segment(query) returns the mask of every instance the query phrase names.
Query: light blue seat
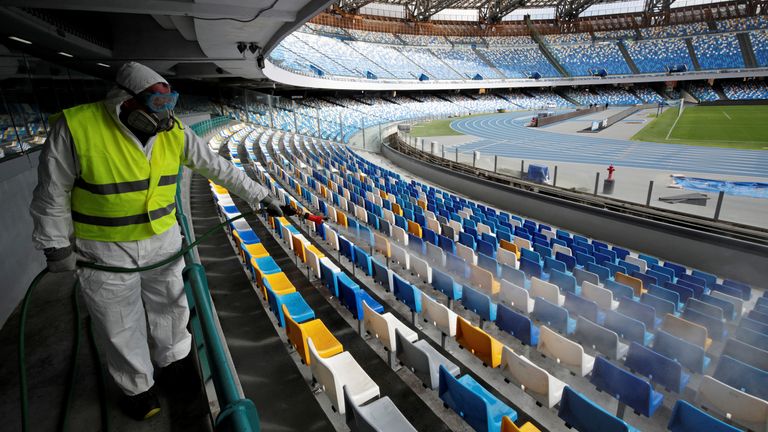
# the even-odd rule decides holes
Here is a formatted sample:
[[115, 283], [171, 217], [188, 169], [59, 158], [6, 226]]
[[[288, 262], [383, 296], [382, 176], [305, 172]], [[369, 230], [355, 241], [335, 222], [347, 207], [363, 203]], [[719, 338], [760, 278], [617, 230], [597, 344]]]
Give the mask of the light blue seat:
[[654, 335], [646, 331], [646, 327], [644, 323], [615, 311], [606, 311], [606, 316], [604, 324], [605, 327], [615, 332], [622, 338], [629, 341], [633, 341], [648, 346], [653, 341]]
[[618, 312], [642, 322], [646, 325], [646, 329], [651, 330], [661, 325], [662, 321], [662, 318], [658, 317], [654, 308], [646, 304], [637, 301], [625, 299], [621, 299], [620, 304], [618, 308]]
[[473, 312], [480, 316], [481, 320], [481, 328], [482, 326], [482, 321], [495, 321], [497, 314], [497, 305], [493, 302], [489, 296], [479, 291], [465, 285], [462, 289], [462, 304], [464, 308]]
[[[255, 258], [254, 260], [260, 271], [262, 275], [268, 275], [278, 273], [282, 271], [282, 270], [277, 264], [271, 256], [263, 256], [265, 257]], [[256, 280], [256, 275], [255, 270], [248, 260], [250, 271], [254, 280]]]
[[666, 332], [660, 330], [656, 332], [653, 350], [658, 353], [677, 361], [686, 368], [696, 373], [704, 373], [710, 362], [710, 358], [706, 356], [705, 351], [702, 347], [672, 335]]
[[413, 285], [404, 280], [397, 275], [393, 273], [393, 292], [396, 299], [408, 306], [412, 313], [413, 321], [415, 322], [416, 314], [421, 313], [422, 308], [421, 301], [421, 291]]
[[443, 403], [460, 415], [476, 432], [498, 432], [501, 427], [502, 417], [507, 416], [514, 422], [518, 415], [516, 411], [499, 400], [467, 374], [458, 379], [452, 376], [448, 370], [441, 365], [439, 369], [439, 385], [438, 394]]
[[633, 372], [647, 377], [653, 382], [663, 386], [666, 390], [682, 394], [688, 382], [690, 375], [684, 371], [682, 365], [678, 362], [641, 345], [633, 342], [630, 346], [625, 363], [625, 366]]
[[569, 317], [568, 310], [550, 302], [543, 298], [539, 297], [535, 297], [535, 302], [533, 311], [531, 316], [538, 321], [543, 323], [548, 327], [562, 334], [567, 336], [573, 333], [576, 327], [576, 321]]
[[599, 390], [607, 393], [634, 410], [639, 415], [651, 417], [662, 404], [663, 400], [663, 394], [654, 391], [650, 383], [615, 365], [603, 357], [597, 357], [590, 379], [591, 383]]
[[600, 282], [604, 282], [611, 278], [611, 273], [608, 268], [598, 264], [589, 262], [585, 266], [585, 270], [592, 273], [596, 274], [598, 277]]
[[462, 285], [454, 281], [454, 279], [448, 274], [434, 268], [433, 267], [432, 278], [432, 286], [437, 290], [448, 296], [451, 301], [456, 301], [462, 299]]
[[722, 309], [725, 319], [731, 321], [736, 318], [735, 307], [733, 303], [712, 296], [708, 294], [703, 294], [699, 301], [715, 306]]
[[538, 346], [539, 329], [528, 317], [515, 311], [509, 307], [503, 304], [498, 304], [497, 314], [495, 322], [500, 329], [512, 335], [525, 345], [534, 346]]
[[562, 262], [548, 256], [544, 258], [544, 273], [551, 273], [552, 270], [556, 270], [565, 273], [567, 272], [566, 263]]
[[634, 292], [633, 288], [615, 281], [613, 280], [608, 280], [604, 283], [604, 287], [612, 291], [615, 299], [620, 300], [627, 299], [632, 300], [634, 297]]
[[565, 423], [566, 427], [573, 428], [580, 432], [639, 432], [639, 430], [634, 428], [622, 420], [611, 414], [597, 404], [572, 389], [567, 385], [563, 391], [562, 397], [558, 411], [558, 415]]
[[314, 319], [315, 315], [313, 311], [303, 298], [299, 292], [294, 292], [281, 295], [276, 295], [271, 288], [266, 287], [267, 299], [271, 310], [278, 320], [280, 327], [285, 327], [285, 319], [282, 308], [282, 304], [286, 306], [292, 319], [298, 323], [300, 323]]
[[354, 262], [355, 266], [362, 269], [366, 276], [373, 276], [373, 271], [372, 267], [371, 258], [369, 254], [359, 246], [355, 245], [354, 248]]
[[362, 321], [364, 314], [362, 304], [363, 300], [372, 309], [379, 313], [383, 313], [384, 309], [382, 305], [372, 298], [370, 296], [367, 291], [362, 289], [348, 277], [345, 273], [341, 273], [338, 279], [340, 293], [339, 298], [341, 302], [352, 314], [357, 321]]
[[339, 297], [338, 276], [341, 272], [335, 272], [330, 268], [321, 260], [320, 262], [321, 278], [324, 284], [334, 296]]
[[690, 288], [674, 283], [669, 282], [662, 285], [667, 289], [677, 293], [679, 296], [679, 303], [685, 304], [689, 298], [694, 296], [694, 291]]
[[570, 292], [566, 292], [564, 306], [573, 316], [582, 316], [598, 324], [602, 324], [604, 321], [605, 315], [603, 311], [601, 311], [596, 302], [576, 295]]
[[713, 375], [714, 378], [722, 382], [747, 393], [764, 400], [768, 400], [768, 372], [733, 358], [727, 355], [722, 355], [720, 359]]
[[[678, 311], [684, 307], [684, 304], [680, 302], [680, 296], [677, 292], [655, 285], [650, 285], [646, 288], [648, 293], [654, 296], [665, 300], [674, 304], [675, 310]], [[659, 312], [657, 309], [657, 313]]]
[[726, 423], [712, 416], [683, 400], [678, 400], [674, 407], [667, 429], [672, 432], [740, 432], [741, 430]]
[[748, 317], [743, 317], [739, 324], [739, 327], [747, 328], [756, 332], [761, 333], [768, 336], [768, 324], [765, 324], [758, 321], [753, 320]]
[[550, 272], [549, 282], [559, 287], [561, 291], [565, 293], [569, 292], [575, 294], [580, 294], [580, 283], [578, 286], [576, 279], [572, 276], [562, 271], [553, 268]]

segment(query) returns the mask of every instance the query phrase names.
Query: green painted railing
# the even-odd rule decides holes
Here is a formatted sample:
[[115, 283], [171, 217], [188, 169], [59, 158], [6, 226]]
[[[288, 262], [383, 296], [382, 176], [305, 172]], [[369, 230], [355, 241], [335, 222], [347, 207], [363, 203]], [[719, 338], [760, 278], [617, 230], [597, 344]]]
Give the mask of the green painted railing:
[[204, 136], [213, 130], [220, 127], [225, 125], [233, 119], [227, 116], [220, 116], [202, 121], [189, 126], [198, 136]]
[[[185, 254], [186, 265], [183, 271], [184, 283], [190, 310], [190, 321], [204, 379], [212, 378], [221, 411], [215, 420], [215, 430], [227, 432], [258, 432], [260, 428], [259, 418], [255, 406], [252, 401], [241, 396], [237, 386], [235, 373], [230, 367], [224, 348], [224, 342], [220, 336], [213, 315], [210, 293], [204, 269], [192, 249]], [[181, 185], [182, 175], [180, 171], [177, 183], [177, 215], [185, 241], [189, 242], [193, 237], [188, 217], [184, 214], [182, 206]], [[202, 136], [230, 121], [229, 117], [220, 117], [215, 119], [208, 120], [189, 126], [197, 133]]]

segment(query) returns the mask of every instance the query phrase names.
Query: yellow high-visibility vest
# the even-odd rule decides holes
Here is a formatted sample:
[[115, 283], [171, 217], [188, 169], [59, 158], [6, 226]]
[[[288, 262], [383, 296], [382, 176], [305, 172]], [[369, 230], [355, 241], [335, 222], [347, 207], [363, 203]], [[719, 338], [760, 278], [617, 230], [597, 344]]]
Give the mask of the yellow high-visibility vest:
[[103, 241], [131, 241], [145, 239], [164, 232], [176, 223], [175, 210], [176, 179], [184, 157], [184, 133], [180, 128], [158, 133], [149, 160], [141, 149], [123, 133], [102, 102], [76, 106], [63, 111], [74, 142], [74, 146], [80, 167], [80, 176], [76, 179], [71, 196], [71, 211], [76, 238]]

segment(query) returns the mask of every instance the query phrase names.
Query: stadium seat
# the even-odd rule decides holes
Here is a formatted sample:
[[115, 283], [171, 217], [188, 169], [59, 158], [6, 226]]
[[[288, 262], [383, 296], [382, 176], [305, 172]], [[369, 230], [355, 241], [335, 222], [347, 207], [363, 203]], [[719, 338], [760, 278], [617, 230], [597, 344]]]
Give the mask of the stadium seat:
[[601, 309], [608, 310], [614, 310], [618, 308], [620, 302], [613, 299], [613, 292], [590, 282], [585, 281], [581, 286], [581, 291], [583, 296], [588, 299], [596, 302]]
[[454, 377], [441, 365], [439, 371], [439, 386], [438, 395], [445, 405], [453, 410], [467, 422], [475, 431], [494, 432], [500, 430], [502, 417], [508, 417], [513, 421], [517, 419], [517, 412], [500, 401], [478, 383], [469, 375], [465, 375], [458, 379]]
[[617, 333], [602, 326], [580, 315], [577, 319], [576, 331], [574, 335], [574, 339], [583, 345], [593, 349], [613, 360], [618, 360], [626, 356], [629, 346], [621, 342]]
[[703, 376], [699, 388], [696, 399], [703, 407], [721, 416], [729, 418], [731, 422], [755, 431], [765, 430], [768, 419], [768, 402], [734, 388], [709, 376]]
[[656, 332], [653, 350], [658, 353], [679, 362], [688, 369], [696, 373], [704, 373], [710, 362], [710, 358], [705, 355], [705, 350], [700, 346], [687, 341], [660, 330]]
[[536, 400], [539, 405], [547, 408], [551, 408], [560, 402], [562, 395], [562, 391], [566, 384], [562, 381], [556, 378], [545, 370], [534, 364], [524, 356], [518, 356], [509, 348], [505, 346], [502, 353], [501, 372], [507, 381], [519, 386]]
[[657, 317], [654, 308], [640, 302], [626, 299], [622, 299], [617, 310], [618, 312], [642, 322], [643, 322], [648, 330], [652, 330], [662, 323], [662, 319]]
[[588, 319], [599, 324], [603, 323], [605, 315], [598, 307], [597, 303], [580, 296], [578, 296], [570, 292], [566, 292], [564, 307], [568, 310], [571, 315], [575, 317], [580, 316], [586, 317]]
[[284, 304], [296, 323], [301, 323], [315, 318], [314, 312], [309, 306], [299, 292], [294, 292], [281, 295], [276, 295], [271, 289], [267, 288], [267, 299], [271, 310], [277, 318], [280, 327], [285, 327], [285, 320], [282, 307]]
[[664, 317], [663, 323], [661, 328], [665, 331], [677, 337], [699, 346], [706, 350], [708, 350], [713, 340], [708, 337], [708, 331], [706, 327], [676, 316], [669, 314]]
[[739, 432], [740, 430], [712, 416], [681, 399], [676, 402], [667, 428], [672, 432], [699, 432], [703, 431], [712, 432]]
[[345, 414], [344, 388], [347, 387], [347, 394], [351, 402], [358, 406], [379, 396], [380, 392], [378, 386], [355, 360], [349, 352], [342, 351], [332, 356], [324, 356], [318, 353], [313, 339], [309, 338], [307, 342], [309, 354], [311, 358], [310, 369], [313, 377], [324, 390], [332, 405], [340, 414]]
[[559, 288], [555, 285], [542, 280], [534, 276], [531, 280], [531, 288], [530, 293], [531, 297], [541, 297], [558, 306], [562, 306], [565, 300], [565, 296], [561, 294]]
[[[717, 319], [721, 321], [725, 320], [725, 312], [722, 308], [695, 298], [690, 298], [686, 304], [686, 308], [691, 309], [713, 318]], [[703, 294], [700, 298], [704, 298], [707, 294]]]
[[497, 309], [496, 324], [501, 330], [510, 334], [516, 338], [524, 345], [535, 346], [538, 344], [539, 328], [533, 324], [528, 317], [513, 310], [509, 307], [503, 304], [499, 304]]
[[296, 350], [305, 364], [310, 364], [310, 356], [309, 347], [307, 342], [309, 338], [313, 338], [316, 345], [315, 349], [319, 356], [330, 357], [342, 352], [344, 347], [341, 344], [327, 328], [321, 320], [317, 319], [301, 323], [294, 321], [285, 305], [283, 305], [283, 312], [286, 322], [286, 333], [291, 344]]
[[658, 321], [659, 319], [667, 314], [677, 314], [676, 309], [676, 305], [669, 301], [658, 297], [652, 294], [652, 290], [649, 290], [648, 293], [644, 293], [641, 297], [640, 301], [641, 303], [650, 307], [654, 310]]
[[494, 295], [498, 293], [500, 288], [499, 283], [495, 278], [495, 274], [487, 270], [475, 265], [470, 265], [470, 277], [469, 277], [471, 284], [489, 295]]
[[630, 346], [625, 363], [625, 366], [635, 373], [648, 377], [653, 383], [657, 383], [661, 385], [668, 391], [682, 394], [690, 377], [690, 374], [685, 373], [680, 363], [641, 345], [633, 342]]
[[265, 299], [266, 299], [266, 288], [271, 289], [275, 295], [281, 295], [297, 291], [296, 289], [287, 277], [284, 272], [281, 271], [277, 273], [267, 274], [262, 277], [263, 288], [262, 292]]
[[431, 346], [427, 341], [423, 340], [414, 341], [403, 335], [398, 327], [396, 330], [397, 348], [396, 354], [399, 361], [416, 375], [421, 380], [424, 385], [436, 391], [439, 385], [439, 367], [442, 366], [453, 376], [457, 376], [461, 373], [459, 367], [446, 358]]
[[606, 311], [606, 318], [603, 326], [617, 333], [624, 340], [637, 342], [646, 346], [650, 345], [654, 337], [653, 333], [647, 332], [644, 323], [615, 311]]
[[502, 419], [501, 432], [541, 432], [536, 426], [529, 422], [524, 423], [519, 429], [509, 417], [504, 416]]
[[423, 319], [436, 327], [441, 331], [442, 337], [442, 345], [445, 349], [447, 337], [455, 337], [456, 333], [456, 327], [457, 317], [456, 313], [451, 310], [430, 297], [426, 294], [422, 292], [422, 303]]
[[763, 334], [743, 327], [738, 327], [734, 332], [731, 338], [738, 340], [742, 342], [750, 345], [761, 350], [768, 351], [768, 335]]
[[451, 302], [462, 299], [462, 285], [454, 281], [454, 279], [448, 274], [434, 268], [432, 276], [433, 277], [432, 284], [433, 288], [448, 296], [448, 297]]
[[482, 361], [484, 365], [494, 368], [498, 367], [501, 361], [502, 344], [497, 340], [481, 329], [472, 325], [463, 318], [459, 316], [457, 319], [457, 326], [455, 338], [460, 347], [468, 350]]
[[570, 340], [543, 325], [540, 329], [539, 343], [536, 349], [544, 355], [553, 359], [576, 375], [580, 376], [584, 376], [591, 372], [594, 364], [595, 358], [586, 354], [581, 345]]
[[643, 282], [639, 279], [635, 277], [629, 276], [623, 273], [617, 273], [614, 277], [615, 281], [633, 288], [635, 298], [636, 297], [640, 297], [644, 291]]
[[715, 340], [722, 340], [726, 338], [728, 333], [724, 322], [720, 319], [715, 318], [687, 307], [682, 314], [683, 319], [706, 327], [710, 336]]
[[529, 291], [513, 283], [503, 279], [501, 282], [501, 287], [499, 297], [500, 302], [521, 311], [526, 314], [530, 314], [533, 310], [535, 301], [530, 296]]
[[762, 370], [749, 364], [737, 360], [727, 355], [722, 355], [712, 376], [716, 379], [730, 386], [764, 400], [768, 400], [768, 371]]
[[558, 415], [565, 423], [566, 427], [575, 429], [580, 432], [638, 432], [639, 430], [632, 427], [624, 421], [609, 413], [597, 404], [566, 386], [563, 391], [563, 396], [558, 411]]
[[575, 331], [576, 321], [570, 317], [567, 309], [552, 303], [540, 297], [536, 297], [533, 312], [531, 315], [533, 319], [543, 323], [553, 329], [566, 336], [571, 334]]
[[495, 321], [497, 313], [497, 306], [488, 295], [467, 286], [464, 286], [462, 290], [462, 304], [464, 308], [473, 312], [480, 317], [480, 325], [481, 329], [484, 321]]
[[403, 338], [411, 342], [418, 340], [418, 335], [412, 330], [396, 318], [393, 314], [389, 312], [381, 314], [369, 307], [367, 302], [363, 301], [362, 306], [364, 313], [363, 321], [365, 330], [370, 334], [377, 338], [381, 342], [388, 353], [390, 366], [394, 368], [394, 356], [396, 352], [396, 346], [395, 331], [399, 330]]
[[363, 307], [363, 302], [367, 303], [369, 307], [379, 312], [383, 312], [383, 306], [371, 297], [367, 291], [362, 289], [348, 277], [345, 273], [340, 273], [338, 280], [340, 290], [339, 299], [345, 307], [353, 316], [355, 320], [362, 322], [364, 318]]
[[597, 357], [595, 362], [590, 381], [599, 390], [607, 393], [634, 410], [636, 414], [651, 417], [662, 404], [664, 395], [653, 390], [652, 386], [646, 381], [624, 370], [602, 357]]
[[354, 431], [361, 431], [384, 432], [391, 431], [416, 432], [416, 430], [398, 409], [389, 397], [384, 397], [362, 406], [357, 405], [351, 398], [347, 389], [347, 385], [344, 385], [342, 389], [344, 395], [345, 417], [346, 424]]

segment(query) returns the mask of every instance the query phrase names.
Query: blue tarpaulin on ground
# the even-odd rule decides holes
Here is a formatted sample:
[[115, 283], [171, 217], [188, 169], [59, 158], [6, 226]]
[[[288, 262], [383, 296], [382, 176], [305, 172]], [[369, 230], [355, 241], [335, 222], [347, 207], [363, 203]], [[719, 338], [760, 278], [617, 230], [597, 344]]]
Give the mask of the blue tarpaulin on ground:
[[546, 166], [535, 165], [531, 164], [528, 168], [528, 172], [526, 174], [526, 178], [527, 180], [539, 183], [548, 183], [549, 181], [548, 167]]
[[756, 182], [737, 182], [708, 179], [680, 176], [673, 176], [673, 180], [675, 184], [689, 190], [705, 192], [713, 192], [717, 193], [723, 190], [726, 194], [738, 196], [745, 196], [759, 198], [768, 198], [768, 183]]

